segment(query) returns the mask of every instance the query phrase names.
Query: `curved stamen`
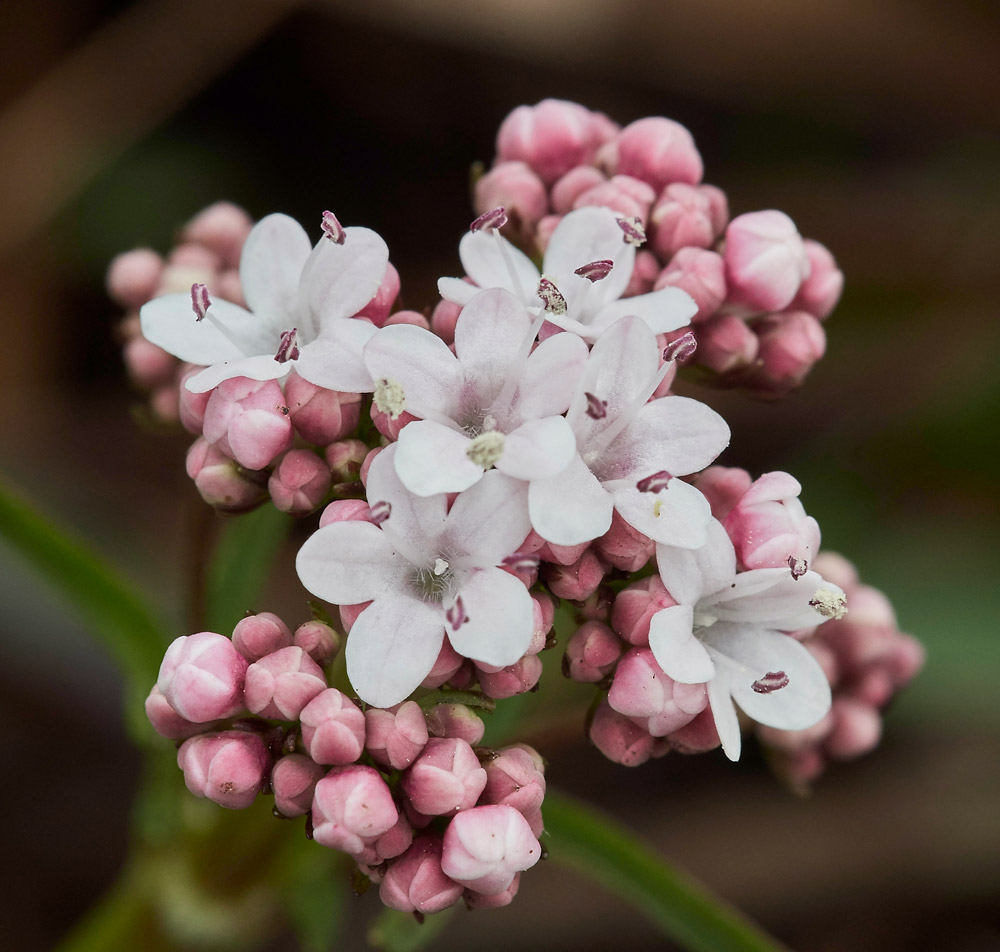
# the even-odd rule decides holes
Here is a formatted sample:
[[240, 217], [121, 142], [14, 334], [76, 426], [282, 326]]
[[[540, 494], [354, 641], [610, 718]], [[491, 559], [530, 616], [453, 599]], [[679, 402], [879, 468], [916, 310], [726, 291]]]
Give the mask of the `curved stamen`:
[[784, 671], [778, 671], [774, 672], [768, 672], [761, 678], [753, 682], [751, 687], [754, 692], [760, 694], [768, 694], [781, 689], [787, 687], [789, 683], [789, 679], [787, 675]]
[[285, 331], [281, 333], [279, 346], [274, 358], [275, 362], [284, 363], [290, 360], [297, 360], [300, 354], [296, 339], [297, 335], [297, 328], [293, 328], [289, 331]]
[[472, 233], [484, 229], [498, 229], [503, 227], [508, 221], [508, 217], [503, 206], [499, 206], [486, 212], [478, 217], [470, 224], [469, 229]]
[[321, 220], [321, 228], [326, 238], [336, 244], [344, 244], [346, 239], [346, 231], [334, 214], [330, 211], [324, 211]]

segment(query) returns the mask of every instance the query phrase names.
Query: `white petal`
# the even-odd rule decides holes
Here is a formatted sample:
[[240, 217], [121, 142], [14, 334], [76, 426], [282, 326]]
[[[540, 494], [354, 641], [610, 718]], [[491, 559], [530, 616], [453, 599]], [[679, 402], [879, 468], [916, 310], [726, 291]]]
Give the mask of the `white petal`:
[[526, 651], [532, 639], [533, 629], [532, 600], [523, 584], [513, 576], [497, 568], [474, 570], [462, 580], [458, 592], [466, 618], [457, 630], [447, 627], [449, 640], [459, 654], [494, 666], [507, 666], [515, 663]]
[[724, 753], [733, 762], [738, 761], [741, 753], [741, 734], [739, 721], [730, 693], [728, 683], [720, 671], [708, 684], [708, 695], [715, 725], [721, 741]]
[[[750, 628], [740, 625], [717, 623], [704, 632], [706, 644], [720, 668], [725, 670], [730, 692], [738, 705], [753, 719], [767, 726], [785, 730], [800, 730], [815, 725], [831, 707], [831, 688], [820, 665], [804, 646], [791, 637], [761, 628]], [[765, 693], [754, 691], [752, 685], [769, 673], [783, 673], [788, 679], [787, 686]]]
[[335, 318], [348, 318], [360, 311], [373, 297], [382, 283], [388, 262], [388, 249], [382, 237], [367, 228], [349, 227], [343, 244], [338, 244], [324, 237], [317, 243], [302, 270], [300, 292], [303, 303], [312, 317], [314, 333], [318, 333], [327, 320]]
[[374, 389], [374, 384], [363, 362], [362, 355], [365, 346], [378, 329], [365, 320], [350, 320], [332, 319], [325, 324], [321, 335], [310, 343], [300, 346], [300, 355], [296, 363], [296, 371], [305, 379], [318, 386], [349, 393], [365, 393]]
[[348, 637], [345, 652], [348, 676], [354, 689], [362, 700], [374, 706], [384, 708], [401, 702], [413, 692], [430, 671], [442, 647], [444, 634], [443, 612], [440, 606], [425, 603], [413, 597], [378, 598], [358, 616]]
[[736, 577], [736, 563], [735, 550], [723, 526], [717, 520], [711, 519], [706, 528], [707, 540], [704, 546], [694, 550], [662, 545], [656, 546], [656, 559], [660, 577], [668, 591], [677, 602], [693, 605], [707, 593], [715, 592], [732, 583]]
[[620, 515], [631, 525], [656, 542], [681, 548], [698, 549], [707, 542], [707, 527], [712, 518], [710, 505], [703, 495], [694, 487], [678, 479], [669, 480], [666, 488], [657, 493], [641, 492], [633, 486], [613, 489], [614, 504]]
[[442, 545], [444, 549], [480, 567], [494, 566], [513, 553], [531, 530], [527, 507], [528, 485], [495, 471], [485, 474], [477, 484], [459, 495], [448, 514], [446, 528], [442, 538]]
[[576, 441], [572, 429], [562, 416], [552, 416], [539, 420], [531, 420], [505, 436], [503, 454], [496, 464], [498, 470], [519, 480], [545, 479], [556, 475], [566, 469], [576, 453]]
[[481, 288], [504, 288], [514, 293], [527, 305], [536, 301], [536, 290], [540, 276], [531, 259], [500, 235], [499, 243], [491, 231], [466, 232], [461, 240], [459, 248], [460, 259], [467, 274]]
[[693, 634], [693, 611], [691, 605], [675, 605], [661, 610], [652, 616], [650, 623], [649, 643], [655, 659], [665, 673], [678, 682], [692, 684], [709, 682], [715, 676], [715, 667], [704, 646]]
[[[213, 296], [209, 312], [215, 321], [208, 318], [198, 321], [192, 308], [192, 302], [190, 293], [177, 293], [154, 298], [140, 309], [142, 336], [185, 362], [206, 366], [265, 353], [275, 354], [280, 342], [262, 318], [237, 305]], [[216, 321], [224, 326], [228, 334], [218, 328]]]
[[464, 382], [461, 366], [455, 356], [441, 339], [425, 329], [411, 325], [391, 325], [379, 329], [364, 350], [365, 365], [374, 380], [388, 379], [402, 385], [407, 403], [407, 409], [416, 416], [423, 416], [423, 411], [438, 413], [450, 418], [459, 411], [461, 394]]
[[600, 308], [589, 323], [593, 333], [602, 335], [619, 320], [627, 315], [637, 317], [655, 334], [663, 334], [688, 325], [698, 310], [697, 305], [689, 294], [676, 287], [669, 287], [648, 293], [611, 301]]
[[527, 359], [515, 398], [516, 412], [522, 419], [538, 418], [564, 413], [569, 407], [573, 394], [589, 356], [588, 348], [581, 338], [570, 332], [551, 336], [537, 346]]
[[265, 318], [271, 330], [278, 334], [295, 326], [294, 320], [298, 299], [300, 277], [312, 247], [308, 235], [298, 222], [285, 214], [271, 214], [260, 220], [251, 230], [242, 251], [239, 271], [241, 288], [250, 310]]
[[790, 631], [819, 624], [826, 619], [809, 604], [817, 589], [824, 588], [836, 594], [844, 595], [839, 587], [828, 582], [815, 572], [809, 572], [795, 580], [788, 568], [769, 568], [752, 570], [738, 574], [731, 585], [725, 586], [711, 597], [714, 604], [711, 610], [720, 620], [759, 625], [778, 631]]
[[614, 261], [614, 267], [608, 277], [593, 284], [588, 293], [588, 301], [605, 302], [620, 297], [630, 281], [634, 265], [635, 249], [624, 242], [624, 235], [617, 223], [615, 212], [603, 207], [589, 206], [571, 212], [560, 221], [549, 240], [544, 257], [543, 271], [561, 278], [572, 275], [575, 270], [593, 261], [608, 259]]
[[531, 328], [532, 319], [521, 302], [511, 293], [503, 289], [496, 288], [479, 292], [463, 309], [456, 324], [454, 340], [456, 355], [463, 368], [467, 381], [475, 380], [480, 392], [495, 394], [506, 380]]
[[567, 469], [551, 479], [531, 481], [529, 488], [529, 509], [532, 527], [547, 541], [560, 545], [573, 545], [592, 540], [604, 534], [610, 527], [614, 507], [612, 497], [576, 454]]
[[400, 479], [409, 491], [419, 496], [431, 496], [439, 493], [460, 492], [479, 482], [483, 474], [483, 468], [471, 462], [466, 453], [471, 441], [463, 432], [432, 421], [413, 421], [401, 430], [396, 444], [395, 465]]
[[469, 302], [475, 295], [481, 291], [479, 287], [459, 278], [443, 277], [438, 279], [438, 290], [441, 297], [446, 300], [463, 305]]
[[409, 564], [392, 546], [387, 535], [372, 523], [351, 521], [331, 524], [317, 530], [304, 544], [297, 555], [296, 570], [302, 583], [312, 594], [337, 605], [362, 603], [402, 587]]
[[273, 356], [264, 355], [217, 363], [186, 379], [185, 385], [188, 390], [195, 393], [204, 393], [214, 388], [224, 381], [237, 377], [244, 377], [261, 381], [283, 378], [295, 366], [293, 361], [281, 362], [275, 361]]

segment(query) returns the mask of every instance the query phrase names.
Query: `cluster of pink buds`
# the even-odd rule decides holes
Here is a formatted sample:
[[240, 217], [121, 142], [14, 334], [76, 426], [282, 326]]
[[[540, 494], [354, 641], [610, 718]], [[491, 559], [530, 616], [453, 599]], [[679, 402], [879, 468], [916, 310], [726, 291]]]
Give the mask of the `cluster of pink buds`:
[[503, 122], [497, 135], [495, 164], [476, 182], [475, 205], [479, 214], [501, 205], [508, 211], [508, 237], [530, 253], [542, 253], [562, 218], [577, 208], [605, 205], [632, 225], [640, 247], [627, 296], [678, 286], [698, 304], [691, 329], [698, 347], [689, 361], [710, 372], [704, 376], [722, 386], [738, 386], [762, 397], [780, 396], [799, 386], [826, 348], [822, 323], [839, 300], [844, 278], [828, 249], [816, 242], [802, 239], [790, 217], [777, 210], [763, 210], [730, 217], [727, 198], [720, 188], [702, 183], [703, 163], [689, 130], [664, 117], [646, 117], [621, 128], [605, 116], [571, 102], [547, 99], [534, 106], [519, 106]]
[[177, 760], [190, 793], [231, 809], [246, 809], [262, 794], [273, 794], [276, 817], [307, 817], [307, 835], [317, 843], [349, 854], [389, 907], [422, 915], [439, 911], [463, 899], [471, 909], [507, 905], [517, 892], [521, 873], [541, 859], [542, 805], [545, 792], [544, 762], [532, 748], [521, 744], [493, 750], [480, 746], [485, 726], [468, 702], [490, 709], [489, 699], [472, 691], [458, 695], [437, 692], [387, 708], [370, 707], [328, 685], [325, 670], [339, 651], [340, 640], [333, 628], [315, 619], [291, 631], [276, 615], [260, 612], [239, 621], [230, 638], [208, 631], [178, 638], [167, 649], [157, 682], [146, 701], [147, 716], [159, 734], [179, 741]]

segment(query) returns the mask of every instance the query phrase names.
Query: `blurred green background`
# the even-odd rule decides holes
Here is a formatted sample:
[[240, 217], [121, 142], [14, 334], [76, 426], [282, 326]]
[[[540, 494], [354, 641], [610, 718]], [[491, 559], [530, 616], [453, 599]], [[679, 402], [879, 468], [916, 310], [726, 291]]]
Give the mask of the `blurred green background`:
[[[1000, 9], [988, 2], [766, 0], [597, 4], [596, 0], [384, 0], [378, 2], [7, 0], [0, 12], [0, 294], [5, 335], [0, 470], [150, 589], [180, 635], [191, 525], [200, 507], [182, 469], [186, 439], [136, 427], [112, 331], [119, 314], [102, 292], [104, 268], [116, 252], [142, 244], [166, 251], [183, 221], [219, 197], [239, 202], [255, 217], [280, 209], [308, 223], [329, 206], [346, 224], [368, 224], [387, 239], [408, 308], [433, 304], [436, 277], [457, 272], [457, 240], [470, 219], [469, 164], [492, 158], [495, 129], [511, 107], [550, 96], [575, 99], [622, 122], [663, 113], [689, 126], [705, 159], [706, 180], [727, 190], [733, 214], [776, 206], [834, 252], [848, 279], [845, 297], [826, 325], [830, 349], [801, 392], [776, 405], [755, 403], [735, 393], [700, 392], [733, 426], [733, 442], [722, 463], [796, 474], [828, 547], [844, 553], [895, 602], [902, 628], [925, 641], [928, 667], [888, 714], [883, 747], [869, 759], [831, 769], [809, 801], [795, 801], [772, 780], [756, 754], [733, 768], [719, 756], [669, 757], [632, 772], [603, 762], [576, 726], [552, 738], [550, 779], [601, 802], [798, 950], [1000, 950], [1000, 670], [997, 473], [1000, 252]], [[0, 909], [11, 948], [47, 949], [112, 881], [123, 859], [137, 763], [119, 724], [118, 676], [76, 618], [0, 546], [4, 837], [16, 861], [4, 864]], [[531, 873], [512, 909], [458, 919], [441, 940], [446, 947], [553, 949], [665, 948], [651, 927], [584, 882], [548, 867]], [[303, 596], [287, 564], [263, 597], [268, 607], [300, 614]], [[369, 895], [352, 906], [344, 948], [355, 948], [377, 901]]]

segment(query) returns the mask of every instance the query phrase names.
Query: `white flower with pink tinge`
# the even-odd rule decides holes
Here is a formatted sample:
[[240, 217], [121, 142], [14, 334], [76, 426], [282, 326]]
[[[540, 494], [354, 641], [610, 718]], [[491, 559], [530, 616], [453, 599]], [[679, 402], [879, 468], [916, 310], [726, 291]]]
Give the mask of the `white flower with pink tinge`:
[[455, 328], [455, 354], [434, 333], [406, 324], [380, 329], [364, 349], [364, 361], [375, 382], [375, 406], [395, 417], [404, 411], [421, 418], [405, 426], [399, 433], [395, 463], [399, 477], [410, 491], [422, 496], [445, 492], [461, 492], [479, 481], [490, 466], [518, 480], [544, 479], [560, 472], [570, 463], [576, 448], [573, 432], [564, 416], [589, 353], [582, 339], [559, 333], [531, 350], [543, 318], [533, 319], [514, 295], [500, 288], [478, 292], [463, 309]]
[[140, 310], [143, 336], [182, 360], [207, 367], [186, 380], [187, 389], [202, 393], [233, 377], [267, 380], [285, 377], [293, 368], [309, 382], [325, 388], [356, 393], [372, 390], [372, 384], [360, 360], [361, 349], [376, 329], [370, 322], [348, 319], [362, 309], [378, 291], [387, 269], [388, 251], [383, 239], [370, 229], [355, 227], [343, 228], [330, 212], [323, 213], [323, 236], [314, 248], [304, 229], [294, 219], [280, 213], [264, 217], [249, 233], [240, 262], [240, 282], [249, 310], [219, 298], [210, 298], [204, 285], [194, 284], [189, 294], [171, 294], [153, 299]]
[[[566, 214], [553, 233], [546, 248], [541, 274], [528, 257], [490, 227], [468, 232], [460, 242], [459, 255], [472, 284], [457, 278], [439, 278], [438, 288], [442, 298], [464, 305], [482, 288], [503, 288], [514, 293], [525, 306], [544, 312], [548, 321], [589, 341], [596, 340], [623, 315], [635, 315], [645, 322], [655, 334], [666, 333], [687, 325], [697, 312], [697, 304], [679, 288], [669, 287], [644, 295], [622, 298], [634, 271], [636, 246], [625, 237], [635, 238], [633, 226], [619, 224], [619, 217], [608, 208], [591, 206]], [[539, 296], [539, 283], [543, 283], [544, 298]]]
[[532, 600], [522, 582], [496, 566], [515, 551], [529, 531], [525, 484], [494, 471], [459, 496], [449, 510], [446, 494], [418, 497], [408, 492], [397, 476], [394, 457], [399, 447], [390, 445], [375, 458], [368, 473], [367, 492], [372, 511], [381, 522], [336, 522], [319, 529], [303, 546], [297, 557], [297, 571], [304, 586], [312, 593], [335, 604], [350, 605], [371, 601], [354, 622], [346, 647], [347, 674], [361, 699], [377, 707], [389, 707], [405, 699], [430, 672], [441, 650], [445, 634], [456, 651], [464, 657], [498, 666], [512, 665], [527, 651], [534, 631]]
[[844, 591], [798, 561], [786, 568], [763, 568], [738, 573], [734, 548], [722, 524], [713, 519], [709, 526], [707, 543], [696, 551], [658, 544], [656, 556], [661, 581], [678, 604], [658, 611], [650, 620], [649, 645], [658, 664], [675, 681], [686, 684], [706, 684], [715, 723], [727, 757], [737, 761], [741, 750], [740, 729], [734, 702], [757, 723], [782, 730], [802, 730], [818, 722], [831, 707], [831, 687], [820, 665], [803, 645], [785, 632], [813, 626], [846, 613]]
[[698, 401], [677, 395], [648, 400], [671, 367], [670, 361], [660, 366], [660, 349], [650, 327], [636, 316], [620, 319], [594, 346], [566, 418], [576, 435], [577, 453], [565, 471], [551, 478], [530, 483], [529, 508], [533, 529], [547, 541], [560, 545], [574, 545], [603, 535], [609, 529], [614, 509], [629, 524], [656, 542], [692, 548], [702, 545], [711, 514], [708, 503], [698, 490], [676, 477], [696, 472], [710, 464], [729, 442], [730, 430], [720, 415]]

